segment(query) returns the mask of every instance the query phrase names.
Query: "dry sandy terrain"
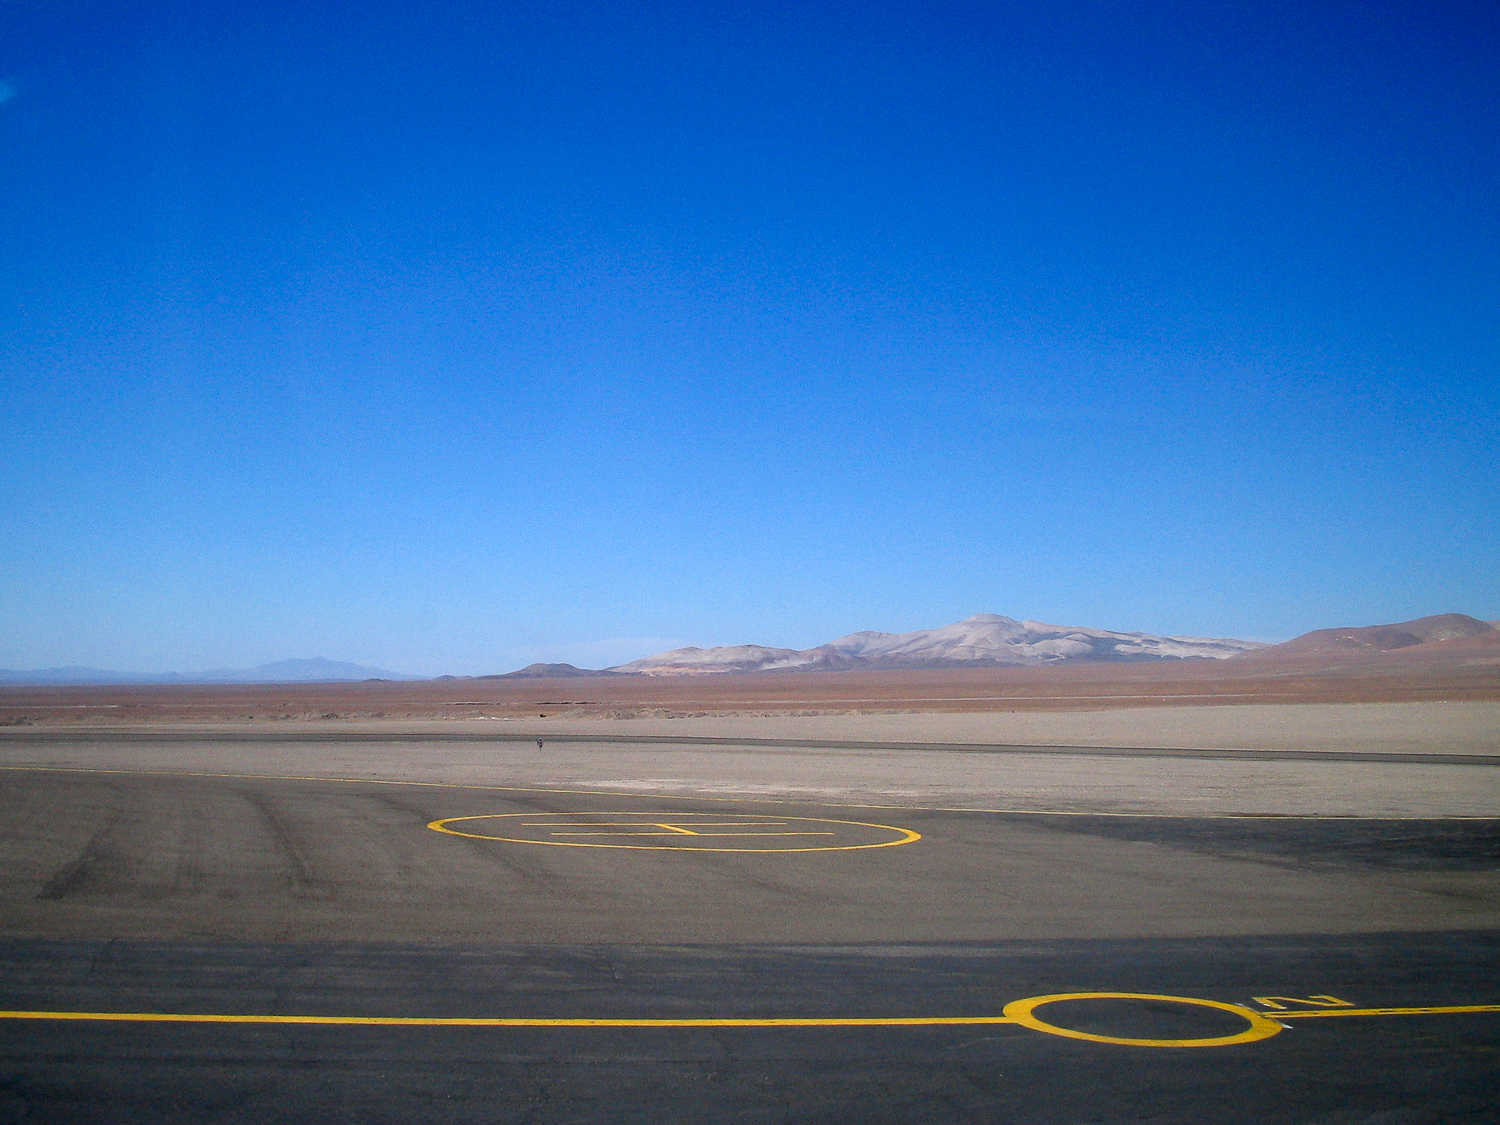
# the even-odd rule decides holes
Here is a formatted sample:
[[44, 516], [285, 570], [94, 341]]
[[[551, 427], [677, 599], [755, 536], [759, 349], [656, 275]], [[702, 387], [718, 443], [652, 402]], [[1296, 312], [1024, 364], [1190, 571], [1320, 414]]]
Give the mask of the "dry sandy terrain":
[[1145, 707], [1091, 711], [840, 714], [687, 717], [665, 718], [647, 716], [629, 721], [569, 720], [563, 716], [525, 720], [528, 728], [586, 733], [601, 731], [647, 734], [908, 742], [1361, 751], [1500, 754], [1500, 702], [1439, 702]]

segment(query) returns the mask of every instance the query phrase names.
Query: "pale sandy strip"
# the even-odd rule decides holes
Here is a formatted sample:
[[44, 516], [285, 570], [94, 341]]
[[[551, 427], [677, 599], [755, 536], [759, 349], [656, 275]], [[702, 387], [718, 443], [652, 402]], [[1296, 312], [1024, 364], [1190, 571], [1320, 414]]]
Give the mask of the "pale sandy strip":
[[0, 767], [0, 772], [24, 772], [291, 781], [344, 784], [421, 787], [494, 792], [546, 793], [654, 800], [695, 801], [728, 804], [756, 804], [929, 812], [986, 813], [1007, 815], [1152, 819], [1290, 820], [1399, 821], [1403, 820], [1486, 821], [1500, 819], [1496, 816], [1354, 816], [1307, 814], [1239, 814], [1130, 812], [957, 807], [838, 802], [808, 799], [792, 800], [753, 796], [719, 797], [657, 793], [634, 793], [618, 790], [507, 786], [397, 779], [352, 778], [331, 776], [256, 774], [228, 772], [146, 770], [21, 765]]

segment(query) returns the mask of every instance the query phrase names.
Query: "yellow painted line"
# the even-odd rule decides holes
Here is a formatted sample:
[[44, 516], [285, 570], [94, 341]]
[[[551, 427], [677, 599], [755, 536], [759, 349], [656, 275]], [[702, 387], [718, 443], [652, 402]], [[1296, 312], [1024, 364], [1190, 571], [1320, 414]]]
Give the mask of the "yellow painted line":
[[1444, 1014], [1500, 1013], [1500, 1004], [1486, 1005], [1462, 1005], [1415, 1007], [1360, 1008], [1338, 1008], [1286, 1011], [1274, 1010], [1264, 1013], [1272, 1019], [1360, 1016], [1386, 1016]]
[[1007, 1016], [933, 1017], [677, 1018], [505, 1018], [261, 1015], [171, 1013], [0, 1011], [0, 1020], [50, 1020], [96, 1022], [252, 1024], [305, 1025], [531, 1028], [771, 1028], [968, 1026], [1010, 1024], [1016, 1022]]
[[[622, 1029], [947, 1027], [1013, 1025], [1055, 1036], [1104, 1044], [1158, 1048], [1205, 1048], [1247, 1044], [1272, 1037], [1282, 1030], [1281, 1020], [1317, 1017], [1500, 1013], [1500, 1004], [1259, 1012], [1234, 1003], [1192, 997], [1115, 992], [1096, 992], [1046, 995], [1011, 1001], [1000, 1016], [695, 1018], [582, 1018], [369, 1016], [0, 1010], [0, 1020], [58, 1021], [116, 1023], [557, 1029], [618, 1028]], [[1242, 1017], [1248, 1025], [1239, 1033], [1209, 1038], [1179, 1039], [1151, 1039], [1104, 1035], [1080, 1031], [1040, 1019], [1035, 1009], [1073, 1000], [1124, 999], [1179, 1003], [1222, 1011]]]
[[281, 781], [430, 788], [504, 793], [508, 792], [599, 796], [619, 799], [664, 800], [744, 805], [751, 804], [923, 812], [978, 813], [1027, 816], [1213, 820], [1336, 821], [1362, 822], [1377, 821], [1468, 821], [1489, 822], [1500, 818], [1495, 816], [1355, 816], [1307, 814], [1230, 814], [1133, 812], [927, 806], [828, 801], [750, 796], [719, 797], [665, 793], [633, 793], [625, 790], [491, 785], [482, 784], [315, 775], [277, 775], [231, 772], [150, 770], [44, 766], [3, 765], [0, 772], [30, 772], [99, 775]]

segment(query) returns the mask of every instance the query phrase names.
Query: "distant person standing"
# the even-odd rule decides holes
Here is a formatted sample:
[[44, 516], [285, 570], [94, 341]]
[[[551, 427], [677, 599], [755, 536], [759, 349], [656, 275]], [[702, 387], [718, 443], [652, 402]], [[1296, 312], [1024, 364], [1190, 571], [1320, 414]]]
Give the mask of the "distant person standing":
[[540, 751], [543, 748], [544, 742], [543, 738], [537, 738], [537, 747]]

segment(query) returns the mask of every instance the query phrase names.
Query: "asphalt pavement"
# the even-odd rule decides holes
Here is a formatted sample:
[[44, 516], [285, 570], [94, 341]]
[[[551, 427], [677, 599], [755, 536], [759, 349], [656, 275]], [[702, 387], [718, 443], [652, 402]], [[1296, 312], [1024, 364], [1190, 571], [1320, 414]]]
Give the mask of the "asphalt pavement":
[[0, 772], [0, 1121], [870, 1122], [1492, 1122], [1500, 1120], [1500, 821], [1070, 816], [571, 792], [526, 787], [40, 768]]
[[[1500, 1055], [1500, 1010], [1463, 1010], [1500, 997], [1500, 932], [1342, 937], [814, 947], [658, 946], [433, 946], [287, 943], [69, 942], [14, 940], [0, 943], [0, 1000], [8, 1011], [321, 1017], [370, 1021], [331, 1024], [0, 1019], [0, 1120], [43, 1122], [1007, 1122], [1071, 1125], [1088, 1122], [1233, 1123], [1488, 1123], [1497, 1120], [1496, 1062]], [[1032, 1010], [1052, 1031], [1009, 1022], [943, 1023], [932, 1019], [1000, 1019], [1018, 1000], [1072, 994]], [[510, 1017], [521, 1026], [465, 1026], [473, 1017]], [[389, 1025], [380, 1018], [416, 1016], [439, 1022]], [[1246, 1035], [1261, 1036], [1225, 1045], [1182, 1046]]]

